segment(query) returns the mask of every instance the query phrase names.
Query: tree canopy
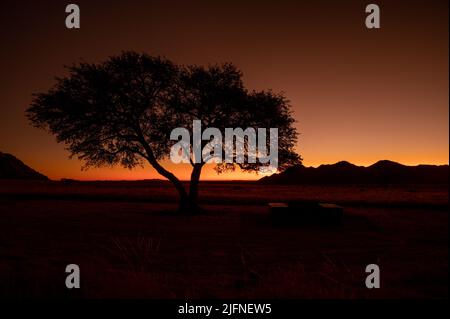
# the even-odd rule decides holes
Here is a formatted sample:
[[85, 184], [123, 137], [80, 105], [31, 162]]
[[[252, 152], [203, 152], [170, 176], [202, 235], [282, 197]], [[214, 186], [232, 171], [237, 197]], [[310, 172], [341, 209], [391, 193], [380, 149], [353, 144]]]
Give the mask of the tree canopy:
[[[175, 142], [169, 139], [173, 128], [182, 127], [192, 131], [193, 120], [200, 120], [203, 127], [214, 127], [224, 132], [225, 128], [278, 128], [278, 170], [282, 171], [288, 167], [300, 163], [301, 158], [294, 150], [298, 138], [288, 100], [282, 94], [269, 91], [250, 91], [245, 88], [242, 79], [242, 72], [230, 63], [208, 66], [180, 66], [164, 58], [129, 52], [124, 52], [101, 63], [79, 63], [68, 66], [68, 75], [56, 79], [56, 84], [46, 92], [34, 94], [32, 102], [26, 112], [28, 118], [33, 125], [46, 130], [56, 136], [57, 141], [65, 144], [71, 156], [76, 156], [84, 163], [84, 167], [120, 165], [130, 169], [147, 161], [160, 174], [172, 182], [180, 193], [181, 207], [191, 209], [196, 208], [198, 183], [204, 162], [197, 163], [191, 162], [193, 168], [189, 193], [176, 176], [162, 166], [161, 161], [169, 157], [171, 147]], [[216, 169], [219, 174], [239, 166], [243, 171], [257, 171], [264, 163], [217, 163]]]

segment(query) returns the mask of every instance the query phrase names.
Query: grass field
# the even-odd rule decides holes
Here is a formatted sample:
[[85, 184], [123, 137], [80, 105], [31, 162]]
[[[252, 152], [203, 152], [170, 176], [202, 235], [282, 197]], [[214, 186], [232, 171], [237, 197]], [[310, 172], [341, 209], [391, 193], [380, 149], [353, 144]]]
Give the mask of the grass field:
[[[0, 181], [0, 297], [115, 298], [414, 298], [448, 298], [448, 186], [395, 186], [386, 187], [365, 185], [343, 186], [284, 186], [262, 185], [252, 182], [202, 182], [199, 195], [205, 212], [196, 216], [180, 216], [175, 214], [177, 195], [169, 183], [158, 181], [119, 182], [78, 182]], [[268, 217], [267, 202], [306, 199], [336, 203], [345, 207], [343, 226], [331, 227], [307, 226], [273, 227]], [[72, 263], [79, 264], [81, 271], [81, 288], [69, 290], [65, 287], [65, 266]], [[365, 285], [365, 266], [372, 263], [379, 264], [381, 271], [381, 289], [367, 289]]]

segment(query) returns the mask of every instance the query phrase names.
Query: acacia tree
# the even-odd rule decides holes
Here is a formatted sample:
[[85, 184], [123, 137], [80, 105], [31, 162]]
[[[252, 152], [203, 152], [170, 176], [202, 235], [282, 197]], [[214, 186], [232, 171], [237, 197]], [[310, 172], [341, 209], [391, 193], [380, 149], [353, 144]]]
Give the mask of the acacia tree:
[[[56, 84], [45, 93], [34, 94], [31, 105], [25, 113], [33, 125], [55, 135], [58, 142], [64, 143], [71, 157], [76, 156], [84, 163], [84, 168], [119, 165], [130, 169], [147, 161], [161, 175], [169, 180], [176, 188], [180, 197], [180, 209], [184, 211], [196, 211], [199, 180], [205, 161], [191, 158], [192, 171], [189, 191], [177, 177], [161, 165], [161, 161], [168, 158], [174, 141], [170, 141], [170, 133], [174, 128], [181, 127], [192, 129], [192, 120], [200, 120], [203, 127], [216, 127], [222, 131], [228, 127], [278, 128], [279, 144], [278, 152], [279, 170], [283, 170], [289, 166], [300, 163], [301, 159], [294, 151], [297, 135], [288, 102], [281, 94], [275, 94], [269, 91], [248, 92], [243, 85], [241, 72], [231, 64], [206, 67], [196, 66], [178, 66], [166, 59], [133, 52], [125, 52], [98, 64], [81, 62], [68, 67], [68, 75], [56, 79]], [[237, 164], [243, 171], [257, 171], [264, 163], [233, 163], [217, 163], [216, 169], [218, 173], [235, 169]], [[208, 142], [203, 140], [202, 147]]]

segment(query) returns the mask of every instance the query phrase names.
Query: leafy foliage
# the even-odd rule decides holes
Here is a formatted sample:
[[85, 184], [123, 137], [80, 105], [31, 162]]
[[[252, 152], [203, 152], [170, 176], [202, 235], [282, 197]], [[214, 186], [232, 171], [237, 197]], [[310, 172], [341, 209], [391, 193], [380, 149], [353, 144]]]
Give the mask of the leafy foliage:
[[[124, 52], [118, 56], [114, 56], [101, 63], [79, 63], [68, 67], [68, 75], [57, 79], [56, 84], [48, 92], [35, 94], [31, 105], [26, 112], [28, 119], [37, 127], [45, 129], [56, 137], [58, 142], [64, 143], [72, 156], [76, 156], [85, 163], [85, 167], [109, 165], [120, 165], [130, 169], [147, 161], [162, 175], [173, 182], [181, 194], [183, 186], [174, 175], [163, 168], [159, 162], [169, 156], [174, 141], [170, 141], [170, 131], [178, 126], [192, 129], [192, 120], [201, 120], [203, 127], [217, 127], [222, 133], [227, 127], [279, 128], [279, 169], [283, 170], [302, 161], [294, 149], [297, 139], [297, 134], [288, 102], [284, 96], [270, 91], [250, 92], [244, 87], [241, 71], [231, 64], [214, 65], [209, 67], [197, 66], [179, 66], [166, 59], [133, 52]], [[238, 164], [244, 171], [256, 171], [263, 164], [257, 163]], [[236, 163], [228, 164], [217, 164], [217, 171], [222, 172], [235, 169]], [[199, 180], [202, 164], [193, 164], [193, 179]]]

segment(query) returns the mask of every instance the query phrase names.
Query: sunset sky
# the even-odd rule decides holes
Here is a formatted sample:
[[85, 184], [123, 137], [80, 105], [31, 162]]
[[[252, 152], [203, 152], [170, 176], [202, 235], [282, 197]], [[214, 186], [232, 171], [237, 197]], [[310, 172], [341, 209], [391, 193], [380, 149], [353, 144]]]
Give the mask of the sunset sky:
[[[1, 1], [0, 11], [1, 56], [0, 117], [0, 151], [13, 154], [30, 166], [53, 179], [67, 178], [84, 179], [127, 179], [160, 178], [151, 167], [131, 171], [119, 168], [106, 168], [81, 171], [81, 163], [76, 159], [69, 159], [63, 145], [57, 144], [54, 137], [41, 130], [31, 127], [25, 118], [24, 111], [29, 105], [32, 93], [46, 91], [55, 83], [54, 78], [65, 74], [64, 65], [82, 60], [96, 62], [127, 49], [163, 56], [181, 64], [202, 64], [232, 62], [243, 71], [245, 84], [250, 89], [281, 91], [290, 99], [300, 136], [297, 149], [307, 167], [344, 160], [360, 165], [369, 165], [381, 159], [387, 159], [411, 165], [422, 163], [433, 164], [449, 164], [448, 39], [448, 1], [216, 1], [32, 1]], [[365, 5], [376, 2], [381, 8], [381, 30], [370, 30], [365, 27]], [[79, 4], [81, 11], [81, 30], [65, 29], [65, 6], [70, 3]], [[217, 176], [209, 166], [203, 173], [202, 179], [254, 179], [260, 176], [238, 173]], [[185, 180], [190, 174], [188, 167], [168, 163], [164, 165]]]

